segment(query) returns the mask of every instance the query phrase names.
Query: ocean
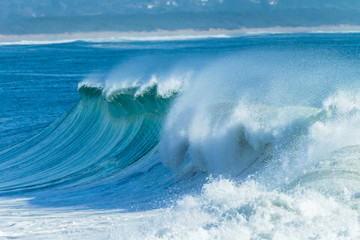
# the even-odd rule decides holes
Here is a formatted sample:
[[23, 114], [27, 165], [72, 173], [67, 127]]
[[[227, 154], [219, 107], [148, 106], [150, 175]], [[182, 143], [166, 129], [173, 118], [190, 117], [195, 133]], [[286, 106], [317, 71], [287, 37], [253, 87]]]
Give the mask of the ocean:
[[271, 239], [360, 239], [360, 33], [284, 33], [201, 38], [161, 39], [111, 41], [25, 42], [0, 44], [0, 239]]

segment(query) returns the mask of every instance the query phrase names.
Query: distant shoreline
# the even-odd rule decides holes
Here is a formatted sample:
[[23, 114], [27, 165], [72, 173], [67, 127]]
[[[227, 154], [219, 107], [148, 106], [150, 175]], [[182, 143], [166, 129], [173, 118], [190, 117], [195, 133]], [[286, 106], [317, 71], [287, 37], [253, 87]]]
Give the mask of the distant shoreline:
[[78, 41], [110, 42], [125, 41], [140, 41], [163, 40], [177, 40], [186, 39], [209, 38], [215, 38], [262, 34], [275, 34], [298, 33], [360, 33], [360, 26], [342, 25], [336, 26], [303, 27], [280, 27], [258, 28], [242, 28], [234, 30], [220, 29], [199, 30], [189, 29], [177, 30], [169, 31], [171, 30], [143, 31], [137, 31], [121, 32], [115, 31], [93, 32], [62, 33], [58, 34], [36, 34], [10, 35], [0, 34], [0, 45], [23, 44], [31, 44], [36, 43], [40, 44], [69, 42]]

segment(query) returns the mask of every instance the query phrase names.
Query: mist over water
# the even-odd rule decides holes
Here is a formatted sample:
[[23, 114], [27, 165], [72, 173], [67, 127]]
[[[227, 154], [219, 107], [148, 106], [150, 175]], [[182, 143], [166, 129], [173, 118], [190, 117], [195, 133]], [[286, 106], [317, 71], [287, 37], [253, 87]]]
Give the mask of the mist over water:
[[[357, 34], [340, 34], [318, 35], [299, 34], [295, 35], [266, 35], [238, 38], [156, 42], [103, 43], [81, 42], [54, 45], [2, 46], [2, 57], [8, 57], [10, 62], [2, 61], [2, 93], [12, 95], [17, 102], [5, 97], [2, 104], [3, 112], [1, 116], [0, 141], [0, 237], [30, 239], [225, 239], [359, 239], [359, 176], [360, 138], [359, 51]], [[35, 100], [27, 105], [29, 113], [23, 115], [22, 102], [33, 97], [37, 89], [41, 90], [37, 101], [48, 101], [49, 108], [39, 108]], [[18, 65], [14, 55], [23, 51], [25, 61]], [[34, 128], [36, 121], [45, 122], [45, 126]]]

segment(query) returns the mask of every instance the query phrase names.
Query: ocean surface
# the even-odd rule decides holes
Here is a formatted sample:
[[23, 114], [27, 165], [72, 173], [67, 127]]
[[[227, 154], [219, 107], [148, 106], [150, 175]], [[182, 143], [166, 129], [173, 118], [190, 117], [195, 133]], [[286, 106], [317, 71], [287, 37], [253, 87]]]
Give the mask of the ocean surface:
[[88, 41], [4, 44], [0, 46], [0, 239], [247, 239], [360, 239], [360, 34], [352, 33], [303, 34], [264, 34], [234, 37], [171, 40], [125, 41], [94, 42]]

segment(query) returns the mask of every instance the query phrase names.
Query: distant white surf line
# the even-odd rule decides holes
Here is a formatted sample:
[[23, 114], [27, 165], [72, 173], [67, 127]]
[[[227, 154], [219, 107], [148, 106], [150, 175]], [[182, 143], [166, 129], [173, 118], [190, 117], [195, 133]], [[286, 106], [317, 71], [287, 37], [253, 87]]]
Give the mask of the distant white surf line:
[[[121, 37], [117, 36], [111, 37], [104, 37], [84, 38], [84, 37], [65, 39], [43, 40], [31, 40], [9, 41], [4, 41], [4, 42], [0, 40], [0, 46], [9, 45], [41, 45], [54, 44], [69, 43], [78, 41], [98, 43], [111, 42], [125, 42], [158, 41], [170, 41], [193, 40], [199, 39], [218, 38], [230, 38], [231, 36], [224, 34], [220, 34], [218, 35], [185, 35], [163, 36], [138, 36], [140, 37], [134, 36], [127, 36]], [[0, 38], [1, 40], [1, 35]]]
[[360, 26], [339, 25], [337, 26], [300, 27], [282, 27], [260, 28], [243, 28], [234, 30], [220, 29], [198, 30], [190, 29], [169, 31], [167, 30], [161, 30], [149, 32], [115, 32], [84, 32], [72, 33], [50, 34], [36, 34], [14, 35], [0, 35], [0, 45], [19, 45], [54, 44], [69, 43], [77, 41], [92, 42], [125, 42], [148, 41], [171, 41], [192, 40], [214, 38], [228, 38], [255, 35], [278, 34], [305, 33], [360, 33]]
[[52, 34], [37, 34], [15, 35], [0, 35], [0, 45], [21, 45], [52, 44], [70, 43], [75, 41], [94, 42], [126, 42], [149, 41], [171, 41], [192, 40], [212, 38], [228, 38], [233, 37], [226, 33], [232, 31], [220, 31], [218, 30], [214, 31], [210, 30], [206, 31], [185, 30], [167, 31], [158, 30], [160, 31], [148, 32], [94, 32], [74, 33]]

